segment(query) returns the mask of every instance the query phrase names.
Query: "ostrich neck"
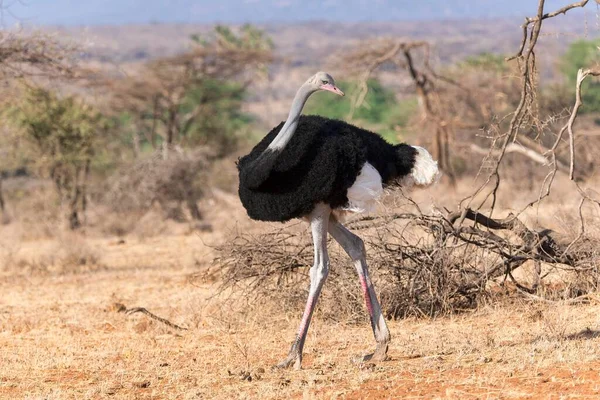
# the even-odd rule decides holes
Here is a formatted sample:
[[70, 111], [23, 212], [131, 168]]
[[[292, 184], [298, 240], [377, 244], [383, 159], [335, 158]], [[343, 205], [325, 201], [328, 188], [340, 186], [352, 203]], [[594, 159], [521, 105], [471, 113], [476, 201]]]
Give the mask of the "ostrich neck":
[[287, 119], [284, 125], [277, 136], [276, 136], [268, 147], [271, 150], [280, 150], [284, 148], [295, 133], [302, 110], [307, 100], [314, 91], [307, 84], [301, 86], [295, 96]]

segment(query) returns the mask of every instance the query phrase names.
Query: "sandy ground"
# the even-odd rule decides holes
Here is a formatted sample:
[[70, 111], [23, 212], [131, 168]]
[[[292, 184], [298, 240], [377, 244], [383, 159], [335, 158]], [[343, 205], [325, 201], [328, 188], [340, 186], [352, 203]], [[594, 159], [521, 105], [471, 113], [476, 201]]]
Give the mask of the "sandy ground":
[[[353, 325], [325, 321], [321, 310], [316, 311], [305, 349], [303, 371], [271, 370], [271, 366], [285, 356], [300, 319], [301, 310], [269, 314], [256, 310], [234, 310], [221, 297], [214, 297], [220, 282], [197, 275], [209, 267], [215, 254], [211, 246], [225, 239], [237, 225], [253, 226], [236, 205], [213, 218], [227, 222], [215, 226], [215, 232], [192, 232], [146, 238], [87, 238], [70, 241], [63, 238], [59, 246], [54, 240], [22, 242], [14, 252], [13, 259], [51, 252], [58, 248], [85, 246], [85, 251], [94, 254], [94, 263], [75, 270], [56, 265], [42, 270], [31, 267], [35, 262], [5, 265], [0, 274], [0, 399], [129, 399], [334, 398], [367, 399], [403, 398], [416, 399], [600, 399], [600, 304], [570, 305], [535, 303], [522, 299], [494, 302], [473, 312], [431, 320], [413, 319], [389, 322], [393, 338], [389, 362], [354, 364], [352, 358], [373, 349], [373, 339], [365, 316], [363, 324]], [[139, 312], [128, 316], [122, 308], [142, 307], [186, 329], [178, 331]]]

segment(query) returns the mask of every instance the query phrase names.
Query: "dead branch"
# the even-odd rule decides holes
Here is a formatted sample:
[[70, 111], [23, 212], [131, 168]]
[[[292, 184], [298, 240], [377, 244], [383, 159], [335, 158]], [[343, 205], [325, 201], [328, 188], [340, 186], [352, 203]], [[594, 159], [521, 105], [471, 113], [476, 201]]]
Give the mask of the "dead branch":
[[500, 176], [499, 169], [509, 143], [515, 141], [524, 123], [531, 115], [531, 110], [530, 106], [535, 103], [535, 89], [534, 76], [536, 72], [535, 65], [535, 56], [534, 49], [538, 39], [541, 29], [542, 19], [544, 4], [544, 0], [540, 0], [538, 7], [538, 17], [534, 23], [529, 42], [529, 46], [524, 56], [521, 52], [520, 60], [522, 67], [521, 77], [522, 83], [521, 95], [519, 103], [510, 122], [508, 130], [503, 136], [503, 140], [499, 151], [499, 155], [495, 160], [495, 164], [484, 183], [470, 196], [463, 201], [468, 200], [466, 208], [469, 208], [476, 195], [478, 194], [493, 180], [494, 184], [492, 189], [480, 204], [478, 208], [483, 207], [490, 197], [491, 199], [491, 209], [493, 213], [495, 207], [497, 198], [497, 193], [500, 186]]
[[[525, 22], [522, 26], [523, 32], [523, 36], [520, 47], [517, 53], [512, 56], [507, 58], [507, 62], [508, 61], [521, 57], [525, 47], [527, 40], [527, 35], [529, 27], [532, 23], [536, 23], [546, 19], [555, 17], [561, 14], [566, 14], [570, 10], [576, 8], [583, 8], [587, 4], [589, 0], [584, 0], [563, 7], [553, 12], [547, 13], [540, 13], [539, 11], [537, 17], [526, 17]], [[544, 1], [541, 1], [538, 10], [543, 10]]]
[[[470, 208], [473, 200], [487, 188], [491, 186], [483, 200], [476, 208], [480, 209], [488, 203], [493, 213], [501, 180], [499, 169], [505, 154], [518, 148], [513, 145], [518, 141], [529, 141], [522, 131], [529, 130], [537, 131], [536, 138], [541, 135], [540, 121], [537, 115], [537, 109], [535, 47], [541, 31], [542, 21], [565, 13], [574, 8], [586, 6], [587, 1], [583, 1], [566, 6], [554, 12], [544, 13], [545, 0], [539, 0], [537, 17], [527, 17], [523, 26], [524, 34], [520, 48], [516, 55], [507, 59], [517, 61], [521, 71], [521, 94], [519, 103], [513, 115], [507, 130], [494, 138], [489, 154], [484, 161], [493, 164], [491, 171], [481, 185], [470, 195], [461, 201], [461, 207]], [[544, 152], [544, 156], [550, 159], [550, 170], [543, 181], [540, 190], [540, 194], [537, 199], [527, 204], [521, 212], [534, 205], [539, 203], [550, 194], [557, 171], [565, 169], [563, 164], [557, 159], [557, 150], [565, 131], [569, 131], [569, 150], [570, 156], [569, 177], [573, 179], [575, 159], [574, 136], [572, 126], [577, 116], [577, 112], [581, 104], [580, 90], [582, 81], [587, 75], [597, 73], [592, 69], [588, 69], [588, 74], [578, 76], [577, 89], [575, 106], [569, 116], [569, 120], [560, 130], [552, 147]], [[528, 158], [540, 158], [528, 151]]]
[[135, 313], [142, 313], [157, 321], [162, 323], [166, 325], [171, 328], [178, 330], [187, 330], [189, 328], [181, 327], [147, 310], [146, 308], [142, 307], [127, 308], [121, 304], [117, 304], [117, 311], [126, 313], [127, 315], [131, 315]]
[[[520, 154], [541, 165], [545, 166], [549, 165], [553, 162], [547, 159], [544, 155], [539, 153], [532, 149], [526, 147], [521, 144], [517, 143], [510, 143], [507, 147], [505, 151], [507, 153], [515, 153]], [[490, 156], [490, 149], [485, 149], [479, 146], [472, 142], [469, 147], [472, 152], [486, 156]], [[560, 161], [556, 160], [555, 162], [559, 168], [559, 171], [567, 171], [569, 167]]]
[[586, 253], [572, 254], [569, 251], [573, 244], [578, 239], [568, 242], [564, 242], [564, 238], [557, 237], [557, 233], [549, 229], [545, 229], [538, 231], [533, 231], [527, 228], [515, 215], [511, 214], [506, 218], [502, 220], [493, 219], [480, 213], [470, 209], [466, 209], [459, 213], [457, 212], [449, 214], [448, 219], [453, 225], [459, 219], [465, 219], [473, 221], [487, 228], [495, 230], [508, 230], [513, 232], [523, 241], [524, 245], [523, 250], [528, 253], [527, 257], [531, 259], [535, 259], [549, 263], [557, 263], [574, 266], [580, 261], [587, 259], [590, 255]]

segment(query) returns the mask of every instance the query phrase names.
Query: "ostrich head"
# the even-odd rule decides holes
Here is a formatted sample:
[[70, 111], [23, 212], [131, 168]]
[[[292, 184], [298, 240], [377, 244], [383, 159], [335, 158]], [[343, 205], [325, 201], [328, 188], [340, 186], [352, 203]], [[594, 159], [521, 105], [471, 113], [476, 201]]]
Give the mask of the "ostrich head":
[[314, 91], [323, 90], [329, 91], [344, 97], [344, 93], [335, 85], [335, 82], [332, 76], [325, 72], [318, 72], [308, 80], [306, 84], [311, 86]]

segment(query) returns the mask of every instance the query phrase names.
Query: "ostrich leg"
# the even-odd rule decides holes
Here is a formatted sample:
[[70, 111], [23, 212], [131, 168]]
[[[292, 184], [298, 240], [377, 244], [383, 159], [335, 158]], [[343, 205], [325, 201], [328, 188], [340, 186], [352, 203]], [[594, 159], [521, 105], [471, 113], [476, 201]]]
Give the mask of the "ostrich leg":
[[375, 352], [361, 358], [361, 361], [381, 361], [385, 360], [387, 356], [388, 344], [391, 338], [372, 283], [368, 273], [368, 269], [366, 261], [366, 253], [363, 240], [348, 230], [331, 214], [328, 229], [333, 238], [338, 242], [353, 261], [357, 270], [365, 299], [366, 306], [369, 313], [371, 324], [377, 344]]
[[276, 366], [280, 368], [288, 368], [293, 364], [296, 369], [300, 369], [301, 367], [303, 348], [312, 315], [323, 285], [327, 277], [329, 269], [329, 262], [327, 250], [327, 236], [329, 217], [332, 210], [326, 205], [319, 203], [309, 217], [312, 232], [314, 248], [314, 262], [313, 266], [310, 270], [310, 288], [307, 302], [297, 335], [293, 343], [286, 359]]

